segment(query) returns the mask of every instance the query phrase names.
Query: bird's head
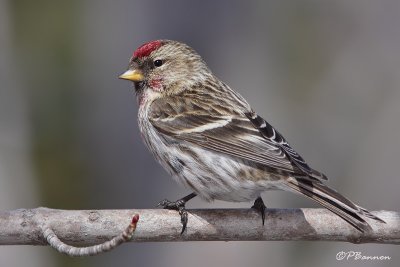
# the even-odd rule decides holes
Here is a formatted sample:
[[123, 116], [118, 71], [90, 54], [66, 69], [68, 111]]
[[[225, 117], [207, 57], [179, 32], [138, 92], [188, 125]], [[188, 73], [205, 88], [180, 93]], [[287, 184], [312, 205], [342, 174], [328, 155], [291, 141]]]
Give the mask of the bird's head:
[[135, 50], [129, 64], [128, 70], [118, 77], [118, 78], [129, 80], [133, 82], [137, 93], [140, 94], [147, 90], [151, 90], [161, 95], [171, 95], [179, 93], [183, 90], [187, 90], [205, 80], [211, 73], [202, 59], [194, 50], [185, 44], [176, 41], [166, 40], [156, 40], [144, 44]]

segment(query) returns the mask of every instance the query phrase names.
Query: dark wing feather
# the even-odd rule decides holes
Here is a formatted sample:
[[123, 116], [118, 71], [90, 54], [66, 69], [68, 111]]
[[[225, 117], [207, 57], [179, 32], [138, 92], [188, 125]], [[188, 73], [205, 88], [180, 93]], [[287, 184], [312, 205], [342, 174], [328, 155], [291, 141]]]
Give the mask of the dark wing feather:
[[150, 122], [159, 132], [167, 136], [189, 142], [204, 148], [228, 155], [271, 167], [291, 174], [302, 176], [307, 176], [317, 179], [324, 179], [324, 176], [311, 169], [304, 161], [289, 145], [284, 139], [273, 127], [260, 117], [253, 113], [244, 114], [237, 111], [231, 110], [227, 107], [215, 105], [208, 100], [203, 103], [198, 99], [190, 99], [180, 96], [175, 96], [156, 100], [153, 103], [149, 115]]
[[245, 114], [246, 116], [260, 132], [265, 138], [280, 147], [286, 154], [293, 163], [305, 173], [314, 178], [319, 179], [327, 180], [327, 177], [323, 174], [315, 170], [311, 169], [305, 161], [288, 143], [280, 133], [276, 130], [265, 120], [254, 112], [250, 112]]

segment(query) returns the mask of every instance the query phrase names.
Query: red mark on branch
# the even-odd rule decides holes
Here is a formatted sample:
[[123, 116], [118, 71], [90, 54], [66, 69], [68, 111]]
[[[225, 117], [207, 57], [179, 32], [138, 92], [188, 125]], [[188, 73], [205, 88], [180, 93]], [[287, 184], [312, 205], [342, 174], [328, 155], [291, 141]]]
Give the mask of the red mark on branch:
[[139, 214], [135, 214], [132, 219], [132, 224], [135, 224], [136, 225], [139, 219]]

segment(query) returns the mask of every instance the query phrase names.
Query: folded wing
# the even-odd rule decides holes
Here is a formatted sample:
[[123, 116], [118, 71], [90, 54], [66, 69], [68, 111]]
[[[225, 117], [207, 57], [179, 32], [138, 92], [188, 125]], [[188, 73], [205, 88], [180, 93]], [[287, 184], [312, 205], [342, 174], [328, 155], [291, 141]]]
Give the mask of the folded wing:
[[213, 151], [225, 154], [245, 160], [265, 165], [296, 176], [308, 177], [314, 180], [327, 179], [324, 175], [310, 168], [304, 160], [289, 145], [282, 136], [267, 122], [253, 112], [244, 113], [229, 109], [229, 107], [216, 103], [211, 103], [209, 97], [206, 102], [195, 98], [189, 100], [181, 95], [157, 100], [152, 104], [149, 116], [150, 121], [155, 128], [161, 133], [171, 138], [182, 140]]

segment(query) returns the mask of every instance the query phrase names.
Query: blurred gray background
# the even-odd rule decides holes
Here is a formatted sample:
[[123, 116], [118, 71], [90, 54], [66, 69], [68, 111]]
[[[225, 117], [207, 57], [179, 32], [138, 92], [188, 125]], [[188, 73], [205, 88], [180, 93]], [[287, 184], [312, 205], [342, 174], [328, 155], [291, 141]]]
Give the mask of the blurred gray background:
[[[361, 205], [372, 210], [398, 210], [400, 181], [398, 174], [400, 142], [400, 1], [183, 1], [44, 1], [0, 0], [0, 209], [32, 208], [40, 206], [64, 209], [107, 209], [152, 208], [163, 198], [174, 200], [190, 192], [175, 184], [165, 171], [157, 164], [142, 143], [136, 122], [137, 106], [130, 83], [116, 79], [124, 71], [135, 48], [147, 41], [163, 38], [186, 42], [199, 52], [217, 76], [241, 93], [255, 109], [282, 133], [311, 166], [327, 174], [330, 179], [329, 184]], [[388, 245], [360, 245], [320, 242], [191, 242], [187, 243], [141, 243], [124, 245], [113, 251], [96, 257], [77, 259], [60, 255], [47, 247], [0, 247], [1, 266], [192, 266], [400, 266], [399, 247]], [[272, 192], [263, 195], [268, 207], [318, 207], [310, 201], [290, 193]], [[382, 262], [336, 261], [335, 254], [342, 251], [359, 251], [366, 255], [390, 256], [393, 260]], [[206, 203], [198, 199], [189, 202], [188, 208], [237, 207], [250, 207], [251, 203], [234, 204], [224, 202]]]

